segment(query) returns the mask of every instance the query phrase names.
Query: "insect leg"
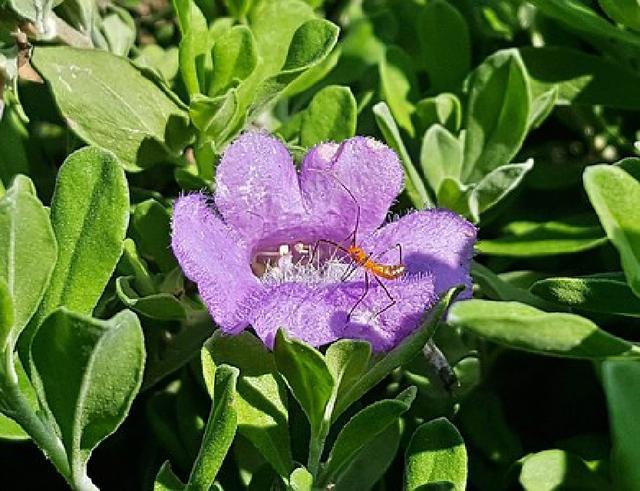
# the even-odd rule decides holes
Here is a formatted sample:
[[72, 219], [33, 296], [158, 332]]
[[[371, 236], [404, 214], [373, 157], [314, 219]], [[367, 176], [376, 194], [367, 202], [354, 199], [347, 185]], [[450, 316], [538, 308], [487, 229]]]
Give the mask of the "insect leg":
[[398, 249], [399, 253], [399, 259], [398, 264], [403, 264], [403, 258], [402, 247], [400, 243], [398, 243], [393, 246], [386, 249], [376, 254], [372, 257], [372, 259], [377, 260], [383, 256], [383, 255], [392, 250], [396, 248]]
[[349, 312], [347, 316], [347, 322], [349, 322], [351, 317], [351, 316], [355, 310], [364, 299], [369, 291], [370, 281], [368, 273], [365, 272], [364, 279], [364, 291], [362, 295], [354, 305]]
[[376, 276], [374, 276], [374, 278], [378, 284], [383, 290], [387, 296], [390, 301], [390, 303], [381, 310], [375, 314], [374, 318], [378, 317], [380, 315], [387, 310], [392, 307], [397, 303], [396, 299], [392, 296], [386, 287], [380, 279]]
[[318, 251], [319, 245], [322, 243], [333, 245], [336, 249], [340, 250], [348, 255], [348, 251], [347, 249], [336, 242], [326, 239], [318, 239], [315, 244], [311, 254], [310, 261], [312, 263], [313, 259]]
[[342, 276], [340, 280], [341, 282], [345, 282], [358, 268], [359, 264], [352, 259], [350, 265]]

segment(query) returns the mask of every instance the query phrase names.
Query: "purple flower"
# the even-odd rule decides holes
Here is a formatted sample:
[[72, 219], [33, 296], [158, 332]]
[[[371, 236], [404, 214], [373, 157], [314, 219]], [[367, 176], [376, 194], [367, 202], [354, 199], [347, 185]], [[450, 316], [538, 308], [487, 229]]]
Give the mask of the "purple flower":
[[[316, 347], [341, 338], [357, 338], [369, 341], [377, 352], [390, 349], [418, 326], [424, 311], [434, 305], [439, 295], [455, 285], [466, 284], [469, 297], [471, 283], [469, 272], [476, 232], [475, 226], [451, 211], [439, 209], [416, 211], [381, 227], [390, 207], [403, 187], [403, 172], [395, 152], [372, 138], [356, 137], [339, 144], [327, 143], [316, 146], [306, 156], [298, 173], [291, 156], [281, 142], [265, 133], [252, 132], [244, 134], [228, 147], [217, 169], [215, 207], [205, 194], [191, 194], [178, 199], [174, 206], [172, 241], [173, 250], [186, 276], [197, 284], [201, 296], [211, 315], [223, 331], [236, 334], [250, 325], [270, 348], [278, 328]], [[401, 244], [406, 273], [399, 279], [382, 280], [388, 293], [373, 279], [365, 295], [364, 269], [360, 266], [346, 280], [342, 280], [351, 263], [346, 255], [325, 240], [349, 246], [359, 216], [356, 242], [380, 264], [399, 264], [397, 244]]]

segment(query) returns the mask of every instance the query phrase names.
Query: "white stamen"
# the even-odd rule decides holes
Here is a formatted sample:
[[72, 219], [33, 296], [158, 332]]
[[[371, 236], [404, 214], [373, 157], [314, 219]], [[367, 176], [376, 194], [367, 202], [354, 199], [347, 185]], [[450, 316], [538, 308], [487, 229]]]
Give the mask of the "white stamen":
[[271, 261], [265, 262], [265, 270], [260, 279], [265, 284], [272, 285], [287, 282], [317, 283], [333, 283], [339, 281], [345, 273], [350, 264], [334, 256], [322, 262], [318, 259], [311, 262], [312, 246], [302, 243], [296, 243], [292, 248], [299, 257], [296, 261], [288, 244], [283, 244], [278, 247], [278, 253], [268, 252], [259, 252], [257, 257], [279, 257], [275, 263]]

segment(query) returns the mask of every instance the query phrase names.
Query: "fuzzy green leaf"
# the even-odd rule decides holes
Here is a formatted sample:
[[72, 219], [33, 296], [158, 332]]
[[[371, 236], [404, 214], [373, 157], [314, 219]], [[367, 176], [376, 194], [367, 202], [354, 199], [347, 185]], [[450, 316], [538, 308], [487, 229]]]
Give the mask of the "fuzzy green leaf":
[[39, 47], [34, 51], [33, 64], [49, 85], [59, 109], [71, 129], [86, 142], [109, 150], [115, 154], [129, 171], [137, 171], [162, 162], [173, 161], [180, 155], [190, 136], [187, 132], [188, 116], [176, 99], [145, 76], [126, 59], [98, 50], [85, 50], [63, 46], [50, 47]]
[[105, 438], [116, 430], [128, 414], [131, 404], [141, 385], [145, 358], [145, 350], [142, 330], [136, 315], [129, 311], [122, 311], [111, 319], [104, 321], [71, 312], [61, 307], [48, 317], [38, 331], [32, 342], [32, 370], [33, 382], [41, 404], [59, 429], [62, 442], [67, 452], [72, 476], [77, 479], [85, 474], [87, 462], [93, 449]]
[[288, 338], [282, 329], [277, 331], [274, 347], [274, 353], [276, 364], [280, 373], [286, 381], [293, 395], [299, 403], [306, 415], [313, 429], [319, 428], [324, 416], [326, 406], [331, 396], [335, 383], [332, 375], [322, 355], [315, 349], [297, 340]]
[[439, 124], [433, 124], [426, 132], [423, 137], [420, 158], [422, 170], [431, 189], [437, 192], [444, 178], [449, 177], [459, 179], [462, 166], [462, 146], [458, 139], [445, 128]]
[[58, 257], [49, 287], [28, 329], [28, 338], [32, 337], [37, 325], [59, 305], [80, 313], [91, 313], [104, 289], [121, 255], [129, 217], [129, 198], [128, 187], [123, 168], [112, 153], [88, 146], [69, 156], [59, 170], [51, 208], [51, 220], [58, 245]]
[[208, 421], [204, 431], [203, 441], [185, 489], [191, 491], [208, 491], [211, 486], [234, 439], [237, 427], [236, 396], [236, 385], [239, 372], [237, 368], [221, 365], [215, 368], [215, 377], [212, 406]]
[[640, 296], [640, 183], [620, 167], [605, 165], [589, 166], [584, 173], [584, 185], [591, 202], [609, 239], [617, 249], [620, 255], [621, 263], [629, 284], [636, 295]]
[[[286, 389], [277, 372], [274, 356], [264, 346], [261, 341], [247, 331], [235, 336], [227, 336], [217, 332], [205, 345], [207, 365], [225, 364], [237, 367], [240, 371], [237, 387], [238, 394], [236, 402], [239, 434], [247, 438], [281, 476], [288, 476], [293, 468], [289, 437]], [[205, 370], [205, 381], [208, 376]]]
[[500, 302], [484, 300], [471, 300], [454, 304], [449, 313], [448, 322], [453, 325], [463, 327], [477, 335], [512, 348], [530, 351], [545, 355], [596, 360], [611, 357], [631, 356], [636, 357], [640, 354], [631, 343], [609, 334], [587, 319], [576, 315], [564, 313], [547, 313], [530, 306], [515, 302]]
[[207, 73], [211, 68], [211, 55], [209, 41], [207, 20], [194, 0], [173, 0], [173, 7], [177, 14], [178, 23], [181, 33], [181, 40], [179, 46], [179, 62], [181, 75], [190, 96], [206, 91]]
[[387, 143], [399, 156], [404, 168], [405, 174], [405, 183], [406, 191], [414, 206], [419, 209], [434, 206], [424, 185], [422, 178], [415, 167], [403, 142], [397, 125], [388, 107], [384, 102], [380, 102], [373, 107], [373, 111], [377, 124]]
[[356, 414], [347, 422], [338, 435], [325, 465], [320, 482], [333, 482], [348, 466], [359, 452], [374, 440], [376, 436], [382, 433], [391, 425], [397, 421], [399, 417], [409, 409], [416, 395], [416, 387], [409, 387], [394, 399], [390, 399], [378, 401], [366, 407]]
[[517, 50], [502, 50], [488, 57], [476, 70], [473, 74], [468, 103], [466, 122], [466, 134], [464, 150], [464, 162], [462, 175], [465, 182], [476, 182], [496, 168], [509, 163], [519, 150], [528, 131], [531, 98], [528, 75]]
[[505, 236], [494, 239], [480, 240], [476, 245], [476, 249], [481, 253], [490, 255], [516, 257], [531, 257], [561, 254], [572, 254], [602, 246], [607, 240], [601, 227], [589, 216], [577, 215], [546, 222], [534, 222], [524, 221], [512, 222], [505, 227]]
[[211, 84], [207, 93], [211, 96], [220, 95], [250, 76], [258, 63], [258, 55], [255, 40], [250, 30], [245, 26], [234, 26], [226, 34], [217, 40], [212, 51], [214, 70]]
[[169, 211], [157, 201], [154, 199], [150, 199], [136, 205], [133, 211], [131, 222], [132, 235], [138, 247], [140, 252], [146, 259], [155, 263], [161, 271], [165, 273], [177, 268], [177, 262], [170, 249], [170, 241], [171, 217]]
[[439, 418], [422, 425], [414, 433], [407, 449], [406, 462], [405, 489], [409, 491], [415, 491], [427, 488], [430, 484], [443, 483], [447, 485], [446, 489], [452, 489], [459, 491], [466, 489], [467, 473], [467, 454], [462, 437], [456, 428], [445, 418]]
[[308, 107], [302, 116], [300, 131], [300, 141], [303, 146], [310, 147], [323, 142], [330, 141], [340, 142], [355, 135], [357, 119], [357, 106], [355, 98], [348, 87], [336, 86], [327, 86], [315, 94]]
[[27, 187], [33, 184], [26, 178], [16, 178], [12, 187], [0, 200], [0, 280], [5, 286], [8, 298], [12, 305], [13, 314], [10, 325], [5, 325], [0, 331], [0, 352], [7, 343], [11, 343], [11, 348], [37, 308], [49, 283], [57, 255], [56, 241], [46, 209]]
[[610, 314], [625, 315], [635, 317], [640, 317], [640, 300], [626, 283], [622, 274], [618, 275], [599, 275], [588, 277], [561, 277], [544, 279], [536, 282], [530, 288], [531, 293], [547, 300], [581, 310]]

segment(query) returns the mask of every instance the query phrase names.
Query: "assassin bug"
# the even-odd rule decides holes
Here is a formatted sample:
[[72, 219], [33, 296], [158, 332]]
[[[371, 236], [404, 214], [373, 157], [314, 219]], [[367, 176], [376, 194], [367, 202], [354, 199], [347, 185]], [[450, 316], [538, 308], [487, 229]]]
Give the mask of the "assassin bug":
[[[373, 317], [377, 317], [397, 303], [381, 279], [394, 280], [402, 278], [406, 271], [406, 267], [403, 263], [401, 244], [396, 244], [393, 248], [397, 248], [399, 252], [399, 262], [395, 264], [383, 264], [357, 244], [357, 233], [360, 222], [360, 207], [353, 193], [336, 177], [331, 175], [349, 195], [356, 205], [356, 218], [354, 230], [344, 240], [351, 239], [347, 247], [333, 241], [325, 239], [317, 240], [310, 258], [313, 259], [321, 243], [329, 244], [341, 251], [352, 260], [351, 266], [340, 279], [345, 282], [360, 266], [364, 271], [364, 289], [363, 293], [348, 313], [347, 318], [348, 321], [355, 310], [365, 298], [370, 288], [370, 274], [373, 279], [384, 291], [390, 302]], [[383, 255], [391, 249], [381, 252], [377, 257]]]

